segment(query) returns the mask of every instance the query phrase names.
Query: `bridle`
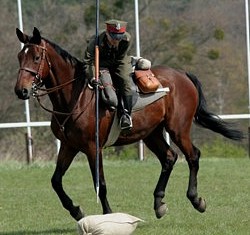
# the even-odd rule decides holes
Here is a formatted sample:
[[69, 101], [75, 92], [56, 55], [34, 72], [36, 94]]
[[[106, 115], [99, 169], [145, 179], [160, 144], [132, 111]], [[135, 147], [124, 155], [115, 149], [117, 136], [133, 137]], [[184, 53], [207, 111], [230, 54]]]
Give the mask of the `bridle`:
[[[31, 43], [27, 43], [26, 46], [34, 46], [38, 48], [42, 49], [42, 54], [41, 58], [40, 63], [37, 70], [32, 69], [34, 68], [25, 67], [21, 67], [19, 70], [19, 71], [23, 70], [29, 72], [33, 75], [34, 75], [34, 79], [32, 85], [32, 93], [33, 97], [37, 97], [46, 95], [59, 90], [75, 81], [78, 78], [74, 78], [62, 84], [55, 86], [52, 88], [42, 88], [43, 84], [43, 73], [44, 67], [46, 63], [48, 64], [49, 72], [50, 75], [53, 80], [55, 80], [55, 77], [52, 70], [51, 69], [51, 63], [47, 54], [46, 42], [42, 41], [43, 45], [39, 45]], [[41, 91], [44, 93], [38, 94], [39, 89]]]
[[[55, 77], [53, 72], [51, 63], [47, 54], [46, 42], [42, 41], [42, 45], [32, 44], [34, 43], [29, 43], [25, 44], [27, 48], [27, 46], [34, 46], [41, 49], [42, 50], [42, 54], [41, 58], [40, 63], [37, 70], [32, 69], [34, 68], [24, 67], [20, 67], [19, 71], [23, 70], [31, 73], [34, 77], [32, 84], [32, 94], [34, 98], [36, 98], [40, 106], [45, 110], [49, 112], [54, 116], [56, 121], [64, 135], [64, 127], [66, 123], [69, 119], [76, 111], [75, 110], [82, 96], [83, 92], [81, 92], [76, 103], [73, 108], [71, 112], [66, 113], [53, 110], [47, 108], [41, 103], [40, 96], [44, 96], [59, 90], [72, 83], [80, 77], [78, 77], [74, 78], [62, 84], [55, 86], [51, 88], [42, 88], [43, 84], [44, 86], [43, 79], [44, 79], [43, 75], [43, 71], [46, 63], [48, 64], [49, 72], [50, 77], [55, 81]], [[61, 125], [56, 115], [62, 115], [67, 116]], [[88, 105], [88, 103], [85, 108], [79, 112], [77, 113], [81, 114], [84, 112]], [[93, 97], [92, 96], [89, 103], [90, 103]], [[40, 94], [39, 91], [43, 91]], [[64, 138], [66, 138], [65, 135]]]

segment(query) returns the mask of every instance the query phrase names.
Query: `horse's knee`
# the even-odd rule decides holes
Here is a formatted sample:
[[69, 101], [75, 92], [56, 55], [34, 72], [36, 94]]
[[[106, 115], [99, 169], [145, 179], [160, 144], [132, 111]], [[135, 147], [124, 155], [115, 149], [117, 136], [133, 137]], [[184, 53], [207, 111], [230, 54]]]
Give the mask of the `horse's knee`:
[[173, 167], [175, 164], [177, 160], [178, 156], [178, 154], [173, 151], [169, 150], [167, 154], [167, 158], [164, 164], [163, 165], [163, 171], [172, 171]]
[[54, 190], [57, 191], [61, 188], [62, 188], [62, 178], [59, 174], [55, 172], [52, 177], [51, 180], [51, 184]]

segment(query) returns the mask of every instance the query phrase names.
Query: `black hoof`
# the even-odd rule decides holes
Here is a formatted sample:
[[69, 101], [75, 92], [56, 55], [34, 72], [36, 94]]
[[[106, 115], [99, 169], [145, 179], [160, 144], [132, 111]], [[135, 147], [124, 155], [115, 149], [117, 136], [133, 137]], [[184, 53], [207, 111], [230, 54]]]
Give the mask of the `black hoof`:
[[70, 212], [70, 215], [77, 221], [78, 221], [84, 217], [84, 213], [82, 209], [81, 210], [80, 206], [78, 206], [74, 208], [74, 211]]
[[156, 210], [155, 208], [155, 214], [157, 218], [158, 219], [162, 218], [166, 213], [168, 210], [167, 205], [165, 203], [161, 203], [160, 208], [159, 206]]
[[194, 202], [192, 202], [194, 208], [201, 213], [205, 212], [206, 210], [206, 203], [205, 199], [202, 198], [198, 198], [198, 200]]
[[206, 210], [206, 203], [205, 199], [199, 198], [199, 205], [196, 209], [201, 213], [205, 212]]

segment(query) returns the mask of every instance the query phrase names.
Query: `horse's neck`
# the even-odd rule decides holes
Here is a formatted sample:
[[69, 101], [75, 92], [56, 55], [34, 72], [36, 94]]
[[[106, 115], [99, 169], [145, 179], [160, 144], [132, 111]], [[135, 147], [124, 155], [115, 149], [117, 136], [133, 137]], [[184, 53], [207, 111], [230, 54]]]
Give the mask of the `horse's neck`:
[[83, 82], [79, 81], [80, 79], [76, 76], [79, 76], [80, 72], [79, 70], [81, 66], [76, 63], [71, 63], [68, 61], [63, 59], [61, 56], [54, 52], [53, 55], [50, 55], [50, 58], [54, 58], [51, 61], [51, 68], [50, 77], [45, 85], [47, 89], [53, 89], [59, 87], [55, 91], [49, 94], [52, 104], [55, 110], [66, 112], [71, 111], [77, 101], [80, 94]]

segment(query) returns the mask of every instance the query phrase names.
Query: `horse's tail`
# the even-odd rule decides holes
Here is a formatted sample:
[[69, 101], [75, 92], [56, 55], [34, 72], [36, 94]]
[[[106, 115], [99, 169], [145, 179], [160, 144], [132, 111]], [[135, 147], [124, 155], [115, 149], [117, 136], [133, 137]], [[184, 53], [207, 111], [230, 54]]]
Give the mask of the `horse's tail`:
[[208, 111], [206, 101], [203, 93], [201, 84], [197, 77], [192, 74], [188, 73], [186, 73], [186, 74], [193, 83], [195, 86], [198, 92], [199, 96], [199, 102], [194, 118], [194, 122], [199, 125], [205, 128], [209, 129], [222, 135], [230, 139], [235, 140], [242, 140], [244, 137], [242, 132], [236, 129], [232, 129], [232, 124], [224, 121], [214, 113]]

